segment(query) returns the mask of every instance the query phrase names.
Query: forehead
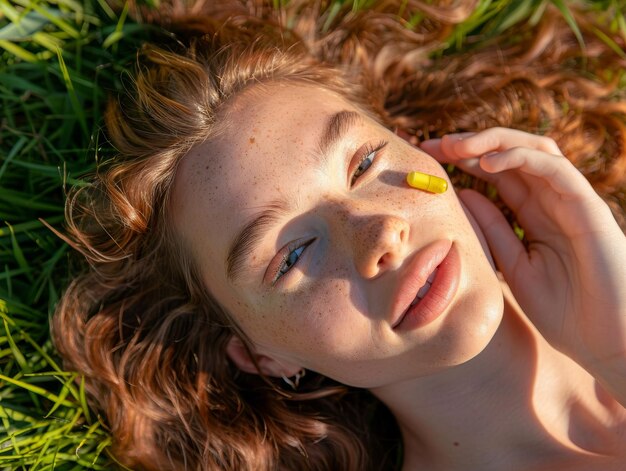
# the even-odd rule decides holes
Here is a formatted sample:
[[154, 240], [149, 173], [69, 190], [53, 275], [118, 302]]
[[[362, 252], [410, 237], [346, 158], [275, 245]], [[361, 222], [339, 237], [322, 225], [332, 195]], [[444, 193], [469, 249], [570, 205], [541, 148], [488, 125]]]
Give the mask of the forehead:
[[234, 235], [249, 218], [264, 208], [267, 203], [279, 198], [293, 199], [304, 196], [302, 188], [315, 187], [315, 178], [324, 178], [318, 171], [320, 164], [316, 151], [321, 132], [329, 117], [342, 110], [356, 110], [353, 106], [337, 94], [317, 86], [276, 83], [269, 85], [256, 85], [231, 101], [225, 114], [227, 124], [225, 132], [216, 138], [195, 147], [183, 159], [177, 171], [172, 201], [172, 207], [176, 228], [190, 247], [194, 256], [201, 254], [203, 259], [207, 256], [219, 263], [212, 271], [223, 271], [226, 252]]

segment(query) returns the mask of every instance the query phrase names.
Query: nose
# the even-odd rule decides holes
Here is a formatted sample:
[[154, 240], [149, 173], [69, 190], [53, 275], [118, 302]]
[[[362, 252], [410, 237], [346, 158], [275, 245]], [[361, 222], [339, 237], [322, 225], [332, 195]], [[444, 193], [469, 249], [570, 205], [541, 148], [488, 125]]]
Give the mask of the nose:
[[354, 241], [353, 250], [355, 265], [359, 273], [366, 278], [374, 278], [385, 271], [398, 267], [401, 263], [405, 254], [405, 244], [408, 238], [409, 226], [406, 220], [390, 215], [374, 215], [370, 216], [364, 216], [360, 219], [360, 223], [354, 226]]
[[349, 252], [353, 255], [354, 264], [358, 272], [365, 278], [370, 279], [378, 276], [387, 270], [396, 268], [402, 263], [407, 251], [407, 243], [409, 238], [410, 226], [407, 220], [384, 211], [372, 210], [372, 208], [367, 208], [353, 204], [341, 204], [338, 211], [343, 224], [339, 224], [339, 230], [343, 233], [341, 238], [350, 246]]

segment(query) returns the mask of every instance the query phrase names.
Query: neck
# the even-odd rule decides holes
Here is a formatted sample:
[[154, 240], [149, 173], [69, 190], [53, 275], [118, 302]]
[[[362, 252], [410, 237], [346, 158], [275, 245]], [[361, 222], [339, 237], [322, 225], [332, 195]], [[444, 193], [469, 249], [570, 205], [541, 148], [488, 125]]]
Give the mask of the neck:
[[480, 469], [486, 471], [493, 469], [526, 469], [544, 464], [550, 460], [570, 459], [574, 455], [610, 454], [618, 443], [613, 443], [607, 429], [615, 420], [616, 406], [599, 388], [591, 376], [571, 360], [550, 347], [526, 319], [507, 293], [503, 319], [497, 333], [483, 352], [468, 362], [437, 374], [387, 386], [371, 391], [394, 412], [402, 432], [405, 452], [404, 469]]

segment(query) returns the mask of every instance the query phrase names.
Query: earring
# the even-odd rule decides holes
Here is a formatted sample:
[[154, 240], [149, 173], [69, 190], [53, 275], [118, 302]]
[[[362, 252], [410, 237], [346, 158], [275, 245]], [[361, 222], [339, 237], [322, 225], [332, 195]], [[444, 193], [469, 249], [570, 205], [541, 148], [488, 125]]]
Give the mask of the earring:
[[289, 378], [284, 375], [281, 376], [282, 380], [288, 385], [295, 391], [296, 391], [299, 386], [299, 383], [301, 379], [305, 376], [306, 372], [307, 371], [303, 368], [299, 371], [297, 372], [293, 378], [293, 380]]

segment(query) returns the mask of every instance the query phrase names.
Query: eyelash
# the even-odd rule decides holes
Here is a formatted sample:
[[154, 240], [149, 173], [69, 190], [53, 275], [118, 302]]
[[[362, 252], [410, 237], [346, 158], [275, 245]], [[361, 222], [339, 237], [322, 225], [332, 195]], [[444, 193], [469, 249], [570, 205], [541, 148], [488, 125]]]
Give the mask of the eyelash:
[[[300, 241], [291, 242], [284, 251], [272, 278], [272, 285], [275, 285], [283, 275], [287, 274], [299, 261], [305, 250], [315, 239], [311, 239], [302, 244], [298, 245]], [[373, 163], [377, 153], [387, 145], [387, 141], [380, 141], [375, 144], [368, 144], [364, 147], [358, 164], [355, 170], [352, 174], [350, 184], [351, 188], [359, 178], [365, 173], [366, 173]], [[369, 156], [373, 156], [370, 165], [357, 175], [358, 169]], [[298, 257], [288, 268], [286, 265], [293, 253], [297, 253], [300, 250]], [[287, 268], [284, 272], [281, 270]]]
[[[351, 177], [350, 184], [351, 187], [356, 183], [357, 179], [363, 175], [372, 165], [377, 153], [381, 150], [387, 145], [387, 141], [383, 140], [374, 145], [367, 143], [361, 155], [361, 156], [357, 166]], [[361, 174], [357, 175], [358, 170], [361, 165], [365, 162], [368, 157], [373, 156], [374, 156], [371, 161], [370, 165], [365, 169], [363, 170]]]
[[[303, 243], [299, 243], [302, 241], [295, 241], [289, 244], [283, 252], [280, 260], [278, 264], [277, 268], [274, 272], [271, 283], [272, 285], [276, 284], [281, 277], [289, 272], [299, 261], [304, 251], [315, 239], [311, 239]], [[287, 270], [281, 273], [282, 269], [286, 267], [286, 263], [289, 261], [291, 254], [296, 252], [301, 249], [297, 259], [287, 268]]]

